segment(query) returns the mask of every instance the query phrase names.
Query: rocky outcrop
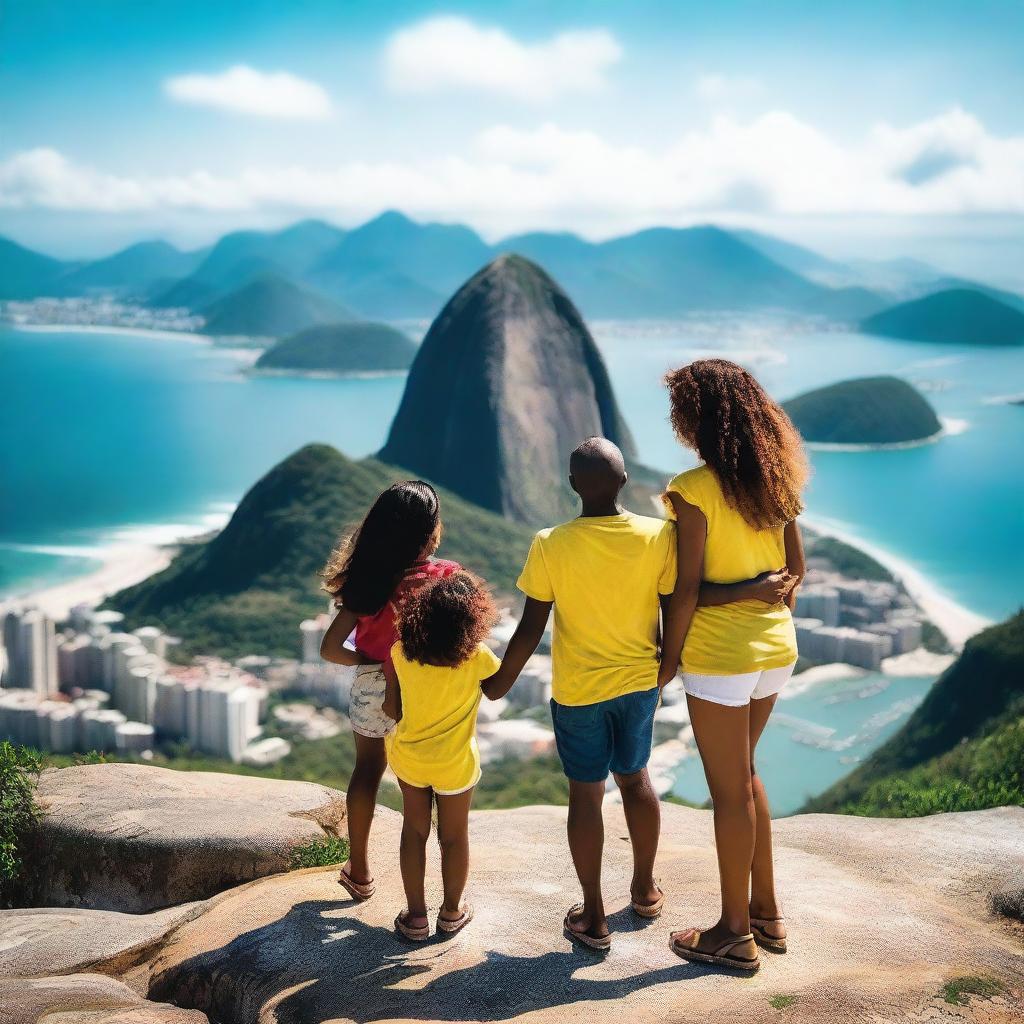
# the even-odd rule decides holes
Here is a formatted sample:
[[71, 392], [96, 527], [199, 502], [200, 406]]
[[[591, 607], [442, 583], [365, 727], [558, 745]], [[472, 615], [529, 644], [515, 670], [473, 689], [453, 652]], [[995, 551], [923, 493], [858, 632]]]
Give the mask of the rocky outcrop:
[[[563, 1022], [756, 1021], [781, 1019], [806, 1022], [964, 1020], [1018, 1022], [1024, 987], [1024, 952], [1019, 937], [988, 914], [986, 895], [1024, 874], [1024, 809], [1005, 809], [908, 821], [809, 816], [780, 820], [776, 829], [778, 876], [790, 922], [790, 952], [783, 956], [766, 954], [759, 974], [741, 979], [675, 959], [666, 946], [669, 929], [713, 922], [719, 911], [711, 813], [666, 805], [658, 874], [669, 901], [662, 921], [642, 922], [628, 910], [629, 846], [621, 808], [607, 807], [604, 884], [614, 932], [612, 953], [599, 960], [577, 949], [561, 934], [561, 916], [578, 895], [564, 836], [565, 809], [548, 807], [474, 813], [471, 826], [473, 925], [453, 941], [409, 946], [395, 938], [391, 921], [404, 902], [396, 862], [397, 820], [386, 815], [374, 832], [378, 895], [360, 906], [341, 898], [333, 871], [315, 869], [260, 880], [211, 900], [201, 916], [174, 931], [150, 965], [149, 997], [199, 1009], [225, 1024], [305, 1024], [309, 1022], [398, 1020]], [[964, 1006], [952, 1006], [946, 997], [967, 979], [980, 980], [987, 996], [963, 996]], [[440, 888], [435, 855], [431, 857], [427, 891], [436, 908]]]
[[0, 1024], [208, 1024], [208, 1019], [203, 1013], [148, 1001], [120, 981], [97, 974], [76, 974], [28, 980], [0, 978]]
[[635, 456], [634, 444], [619, 410], [603, 359], [578, 311], [563, 290], [539, 266], [519, 256], [504, 255], [487, 265], [458, 290], [434, 321], [412, 365], [403, 398], [379, 459], [404, 467], [450, 489], [471, 502], [523, 522], [548, 525], [572, 513], [577, 504], [567, 485], [567, 456], [587, 436], [604, 435], [618, 444], [629, 460]]
[[344, 834], [344, 795], [321, 785], [215, 773], [187, 773], [141, 765], [105, 764], [48, 771], [41, 777], [38, 797], [44, 813], [38, 837], [38, 850], [31, 859], [28, 904], [101, 909], [138, 913], [205, 898], [246, 881], [288, 869], [292, 848], [328, 834]]

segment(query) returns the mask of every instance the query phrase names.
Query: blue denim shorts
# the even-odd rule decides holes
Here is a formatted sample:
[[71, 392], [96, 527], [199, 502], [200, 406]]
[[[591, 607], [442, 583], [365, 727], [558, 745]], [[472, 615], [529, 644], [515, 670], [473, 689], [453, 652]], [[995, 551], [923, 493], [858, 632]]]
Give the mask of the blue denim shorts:
[[652, 745], [654, 716], [661, 690], [654, 688], [628, 693], [615, 698], [593, 704], [576, 706], [561, 705], [552, 700], [551, 707], [557, 749], [566, 777], [578, 782], [601, 782], [607, 778], [609, 771], [623, 776], [641, 771], [648, 763]]

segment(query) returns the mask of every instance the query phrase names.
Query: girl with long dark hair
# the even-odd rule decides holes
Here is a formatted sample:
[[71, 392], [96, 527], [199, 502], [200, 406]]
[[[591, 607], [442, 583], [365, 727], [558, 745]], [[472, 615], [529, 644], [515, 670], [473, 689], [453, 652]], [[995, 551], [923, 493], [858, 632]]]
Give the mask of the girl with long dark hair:
[[[671, 933], [671, 949], [682, 958], [752, 970], [759, 966], [758, 945], [784, 952], [786, 933], [774, 885], [770, 810], [765, 789], [754, 765], [754, 752], [780, 691], [792, 673], [798, 656], [791, 612], [805, 565], [797, 520], [808, 472], [800, 437], [783, 410], [765, 392], [750, 373], [728, 360], [708, 359], [695, 362], [667, 374], [673, 428], [681, 443], [698, 453], [704, 464], [673, 478], [664, 497], [669, 514], [677, 523], [678, 577], [666, 620], [660, 684], [666, 683], [681, 669], [691, 722], [712, 798], [722, 900], [721, 919], [707, 931], [694, 928]], [[778, 604], [751, 599], [713, 606], [697, 606], [701, 582], [730, 583], [786, 566], [792, 586]]]
[[[339, 881], [356, 900], [369, 899], [376, 887], [368, 862], [368, 841], [378, 789], [387, 764], [385, 738], [395, 724], [382, 710], [386, 687], [384, 669], [398, 636], [397, 623], [402, 604], [412, 591], [429, 580], [446, 577], [462, 568], [457, 563], [433, 558], [440, 541], [442, 529], [438, 495], [432, 486], [417, 479], [394, 483], [377, 498], [359, 527], [336, 548], [323, 571], [325, 590], [332, 594], [339, 611], [322, 640], [321, 656], [330, 662], [357, 667], [350, 697], [349, 717], [355, 737], [356, 760], [347, 791], [347, 816], [350, 846], [349, 860], [342, 867]], [[345, 646], [345, 641], [354, 631], [354, 649]]]

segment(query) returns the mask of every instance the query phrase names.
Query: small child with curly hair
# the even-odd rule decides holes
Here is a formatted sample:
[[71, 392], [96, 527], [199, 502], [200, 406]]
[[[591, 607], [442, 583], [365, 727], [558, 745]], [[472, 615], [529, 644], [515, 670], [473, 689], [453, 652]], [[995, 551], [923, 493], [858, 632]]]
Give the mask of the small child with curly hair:
[[482, 642], [498, 618], [490, 596], [480, 578], [462, 570], [428, 582], [408, 598], [401, 611], [397, 641], [385, 666], [386, 688], [383, 712], [398, 723], [386, 740], [388, 759], [402, 790], [404, 819], [399, 859], [408, 906], [395, 919], [395, 929], [409, 940], [422, 941], [430, 936], [424, 888], [426, 845], [430, 833], [432, 802], [436, 799], [444, 899], [437, 918], [437, 930], [455, 934], [470, 922], [474, 910], [462, 900], [469, 869], [468, 818], [474, 789], [482, 773], [476, 737], [477, 714], [482, 695], [481, 682], [498, 670], [499, 658]]

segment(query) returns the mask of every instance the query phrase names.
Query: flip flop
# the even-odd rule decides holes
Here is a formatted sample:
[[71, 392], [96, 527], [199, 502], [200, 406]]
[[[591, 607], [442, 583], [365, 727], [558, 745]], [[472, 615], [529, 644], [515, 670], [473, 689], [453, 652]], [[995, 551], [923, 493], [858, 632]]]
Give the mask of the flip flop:
[[341, 886], [346, 889], [353, 898], [360, 901], [365, 901], [371, 898], [374, 894], [376, 890], [376, 886], [375, 881], [371, 880], [370, 882], [361, 884], [354, 881], [348, 872], [346, 863], [340, 870], [338, 881]]
[[408, 910], [403, 910], [396, 917], [394, 923], [395, 929], [405, 938], [410, 941], [417, 942], [426, 941], [429, 937], [429, 925], [425, 924], [421, 926], [409, 926], [406, 921], [410, 915]]
[[646, 919], [655, 919], [661, 915], [665, 901], [665, 895], [659, 886], [656, 886], [659, 896], [655, 902], [650, 904], [643, 904], [631, 900], [631, 909], [639, 916]]
[[459, 932], [472, 921], [474, 914], [474, 908], [469, 904], [464, 904], [462, 908], [461, 917], [454, 919], [444, 919], [439, 911], [436, 926], [438, 931], [453, 935]]
[[[722, 943], [711, 953], [697, 949], [703, 933], [697, 929], [688, 929], [683, 931], [673, 932], [670, 936], [669, 949], [678, 956], [689, 961], [703, 962], [750, 972], [758, 970], [760, 966], [760, 960], [756, 953], [754, 957], [743, 957], [730, 952], [737, 947], [747, 942], [754, 943], [754, 936], [750, 933], [740, 936], [733, 936]], [[693, 944], [682, 942], [676, 937], [692, 936]]]
[[756, 944], [766, 949], [777, 952], [786, 952], [787, 948], [786, 936], [780, 937], [771, 935], [764, 926], [774, 923], [783, 923], [785, 919], [781, 916], [774, 918], [750, 918], [751, 930]]
[[572, 927], [571, 922], [572, 917], [584, 909], [583, 904], [575, 904], [569, 910], [564, 919], [563, 926], [565, 934], [571, 939], [592, 950], [600, 952], [607, 952], [611, 946], [611, 936], [593, 937]]

